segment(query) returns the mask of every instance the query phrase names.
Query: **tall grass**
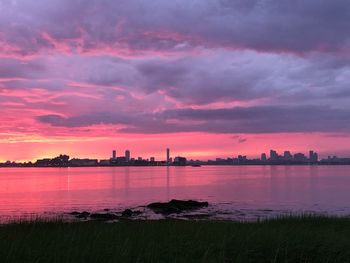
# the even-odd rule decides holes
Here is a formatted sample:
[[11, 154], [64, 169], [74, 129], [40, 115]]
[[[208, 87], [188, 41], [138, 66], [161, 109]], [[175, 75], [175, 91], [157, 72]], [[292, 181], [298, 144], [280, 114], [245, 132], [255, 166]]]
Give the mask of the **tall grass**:
[[276, 219], [253, 223], [231, 222], [187, 221], [164, 220], [158, 221], [127, 221], [115, 223], [91, 222], [69, 223], [58, 220], [51, 222], [37, 220], [33, 222], [18, 222], [0, 226], [0, 262], [149, 262], [296, 262], [350, 262], [350, 220], [342, 218], [310, 217], [301, 216]]

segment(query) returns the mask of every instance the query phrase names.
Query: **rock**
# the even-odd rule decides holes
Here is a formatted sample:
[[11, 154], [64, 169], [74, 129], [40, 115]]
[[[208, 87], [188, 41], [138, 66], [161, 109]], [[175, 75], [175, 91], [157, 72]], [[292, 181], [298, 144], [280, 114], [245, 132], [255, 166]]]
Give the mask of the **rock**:
[[122, 214], [123, 217], [131, 217], [133, 215], [133, 211], [131, 209], [127, 209], [123, 211]]
[[165, 203], [159, 203], [161, 202], [153, 203], [152, 203], [146, 206], [151, 209], [156, 213], [167, 214], [180, 213], [184, 211], [199, 209], [200, 208], [209, 206], [208, 202], [200, 202], [192, 200], [186, 200], [188, 201], [182, 200], [176, 200], [174, 199], [169, 202]]
[[107, 220], [105, 221], [111, 220], [115, 220], [119, 218], [117, 215], [110, 213], [94, 213], [90, 215], [91, 220], [92, 219], [101, 220]]
[[133, 216], [142, 214], [142, 211], [137, 211], [139, 210], [133, 211], [131, 209], [127, 209], [122, 212], [122, 217], [131, 217]]
[[75, 217], [80, 218], [86, 218], [91, 214], [89, 213], [90, 212], [84, 211], [82, 212], [78, 215]]
[[90, 214], [90, 213], [86, 211], [80, 212], [75, 211], [68, 214], [75, 216], [77, 218], [87, 218]]
[[72, 212], [71, 212], [68, 214], [75, 216], [80, 214], [80, 212], [76, 211]]

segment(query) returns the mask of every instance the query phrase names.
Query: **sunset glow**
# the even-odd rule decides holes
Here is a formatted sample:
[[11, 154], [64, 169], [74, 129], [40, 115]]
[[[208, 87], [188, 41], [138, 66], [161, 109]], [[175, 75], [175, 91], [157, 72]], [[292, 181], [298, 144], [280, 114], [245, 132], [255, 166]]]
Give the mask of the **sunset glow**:
[[[350, 77], [348, 21], [349, 4], [344, 4], [344, 8], [336, 8], [339, 1], [298, 1], [293, 4], [289, 1], [184, 1], [141, 1], [137, 0], [119, 1], [79, 1], [57, 0], [46, 2], [30, 0], [2, 0], [0, 7], [0, 161], [30, 161], [63, 153], [74, 157], [109, 158], [113, 148], [121, 155], [128, 148], [133, 156], [165, 158], [165, 149], [170, 146], [173, 155], [181, 155], [195, 159], [236, 156], [240, 154], [256, 157], [269, 150], [303, 152], [314, 149], [323, 157], [330, 155], [350, 155], [350, 120], [349, 85]], [[298, 8], [303, 2], [303, 12]]]

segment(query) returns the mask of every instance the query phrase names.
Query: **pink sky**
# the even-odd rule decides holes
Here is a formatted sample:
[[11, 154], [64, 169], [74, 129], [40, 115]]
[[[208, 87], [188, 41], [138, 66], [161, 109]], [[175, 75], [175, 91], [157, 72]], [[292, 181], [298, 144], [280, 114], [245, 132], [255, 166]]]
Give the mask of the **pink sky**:
[[329, 155], [350, 155], [350, 94], [348, 85], [350, 78], [349, 35], [348, 11], [350, 4], [315, 0], [293, 4], [289, 1], [268, 2], [248, 1], [173, 1], [156, 0], [148, 3], [138, 0], [124, 2], [107, 0], [84, 3], [65, 0], [51, 0], [46, 2], [17, 0], [0, 2], [0, 161], [13, 160], [22, 161], [55, 156], [64, 152], [73, 157], [109, 158], [112, 150], [116, 148], [120, 156], [128, 148], [134, 156], [164, 158], [165, 148], [170, 147], [173, 155], [183, 155], [190, 158], [205, 159], [219, 157], [232, 157], [243, 154], [252, 158], [270, 150], [301, 152], [317, 150], [323, 158]]

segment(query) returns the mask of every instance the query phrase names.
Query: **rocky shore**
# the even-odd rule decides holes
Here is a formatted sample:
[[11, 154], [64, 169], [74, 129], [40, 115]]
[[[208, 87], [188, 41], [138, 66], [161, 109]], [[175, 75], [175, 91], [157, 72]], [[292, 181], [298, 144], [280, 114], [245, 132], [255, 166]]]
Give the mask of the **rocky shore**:
[[[168, 216], [174, 214], [179, 214], [192, 211], [198, 210], [209, 206], [209, 202], [203, 202], [191, 200], [178, 200], [174, 199], [168, 202], [159, 202], [151, 203], [143, 207], [150, 210], [156, 214], [160, 214], [164, 216]], [[76, 211], [70, 212], [69, 215], [82, 220], [94, 220], [111, 221], [116, 220], [131, 219], [142, 216], [146, 212], [139, 210], [133, 210], [129, 208], [123, 211], [119, 212], [112, 212], [108, 209], [105, 209], [104, 212], [98, 213], [94, 212], [82, 211], [83, 212]], [[189, 215], [194, 218], [194, 215]]]

